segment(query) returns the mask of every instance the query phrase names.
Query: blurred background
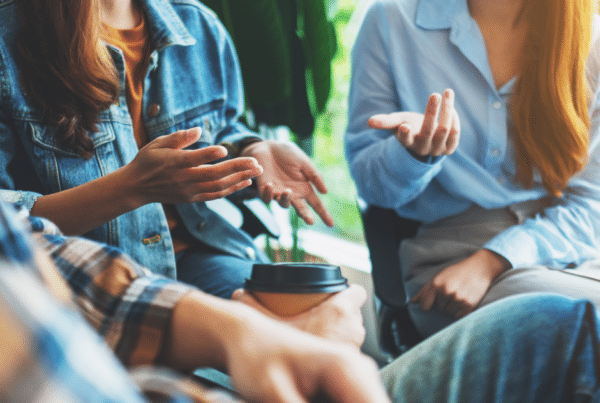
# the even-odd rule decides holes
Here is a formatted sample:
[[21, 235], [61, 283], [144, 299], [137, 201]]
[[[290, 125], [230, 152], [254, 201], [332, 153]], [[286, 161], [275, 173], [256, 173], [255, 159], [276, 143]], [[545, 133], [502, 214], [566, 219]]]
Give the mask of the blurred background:
[[307, 226], [297, 218], [292, 210], [283, 210], [274, 205], [270, 206], [281, 227], [281, 235], [278, 240], [268, 239], [262, 240], [270, 251], [277, 250], [286, 256], [273, 256], [275, 260], [305, 260], [315, 256], [345, 265], [344, 257], [359, 266], [368, 264], [355, 188], [350, 176], [344, 155], [343, 138], [347, 120], [346, 114], [350, 75], [350, 51], [359, 26], [362, 12], [370, 0], [202, 0], [205, 4], [213, 9], [229, 31], [236, 46], [240, 61], [246, 95], [247, 111], [245, 118], [249, 127], [264, 134], [268, 138], [289, 139], [299, 145], [312, 159], [324, 176], [329, 192], [321, 198], [332, 214], [336, 224], [334, 228], [328, 228], [319, 220], [314, 226]]

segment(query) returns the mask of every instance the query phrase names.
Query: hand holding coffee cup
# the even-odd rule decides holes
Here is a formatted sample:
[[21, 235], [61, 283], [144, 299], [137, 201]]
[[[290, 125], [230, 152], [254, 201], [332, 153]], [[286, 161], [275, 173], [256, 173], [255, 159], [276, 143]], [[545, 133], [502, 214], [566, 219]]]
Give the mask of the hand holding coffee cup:
[[[254, 308], [273, 318], [284, 321], [296, 328], [327, 339], [352, 345], [359, 348], [364, 341], [366, 332], [363, 322], [361, 309], [367, 298], [367, 294], [364, 288], [356, 284], [348, 284], [347, 280], [342, 277], [339, 267], [328, 265], [316, 265], [316, 270], [323, 270], [324, 266], [329, 267], [329, 271], [324, 272], [329, 281], [322, 282], [320, 292], [316, 292], [315, 287], [302, 288], [303, 292], [299, 292], [298, 279], [286, 280], [288, 276], [293, 275], [287, 271], [301, 272], [309, 266], [315, 270], [314, 264], [282, 263], [274, 265], [270, 264], [265, 266], [278, 266], [271, 268], [261, 265], [246, 283], [247, 288], [235, 290], [232, 299], [241, 302]], [[269, 293], [262, 286], [272, 283], [274, 278], [276, 283], [288, 283], [297, 284], [292, 288], [298, 292], [283, 292], [291, 287], [268, 288], [275, 292]], [[260, 287], [262, 291], [252, 289]]]
[[348, 288], [348, 281], [342, 276], [340, 267], [326, 264], [288, 263], [277, 263], [273, 264], [254, 264], [251, 277], [246, 280], [244, 289], [249, 292], [265, 307], [277, 315], [286, 317], [299, 314], [321, 303], [332, 295]]

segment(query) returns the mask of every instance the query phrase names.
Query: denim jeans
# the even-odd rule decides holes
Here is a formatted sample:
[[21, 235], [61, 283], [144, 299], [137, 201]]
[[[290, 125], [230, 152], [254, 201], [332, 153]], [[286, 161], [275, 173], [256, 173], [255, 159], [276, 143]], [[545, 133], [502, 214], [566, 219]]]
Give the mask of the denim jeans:
[[382, 376], [387, 389], [395, 402], [426, 402], [473, 403], [508, 402], [522, 403], [531, 402], [600, 402], [600, 350], [599, 321], [594, 305], [586, 301], [550, 294], [533, 293], [510, 297], [483, 307], [434, 335], [407, 352], [383, 369]]
[[258, 253], [255, 260], [245, 259], [233, 255], [229, 255], [205, 245], [198, 244], [176, 255], [177, 271], [177, 280], [197, 287], [207, 293], [228, 299], [230, 298], [234, 290], [243, 287], [245, 279], [250, 277], [253, 264], [258, 263], [267, 263], [269, 260], [266, 255]]

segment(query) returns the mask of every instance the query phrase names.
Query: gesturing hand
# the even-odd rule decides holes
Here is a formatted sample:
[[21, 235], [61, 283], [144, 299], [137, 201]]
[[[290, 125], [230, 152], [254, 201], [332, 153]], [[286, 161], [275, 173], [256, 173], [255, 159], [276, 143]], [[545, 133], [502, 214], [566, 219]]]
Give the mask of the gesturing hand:
[[130, 174], [126, 178], [133, 187], [132, 192], [134, 197], [138, 199], [140, 205], [153, 202], [169, 203], [196, 202], [221, 198], [250, 185], [252, 178], [262, 173], [262, 169], [254, 158], [237, 158], [213, 164], [209, 163], [227, 156], [227, 150], [221, 146], [211, 146], [194, 150], [186, 150], [182, 149], [197, 141], [201, 133], [200, 129], [194, 128], [187, 130], [183, 130], [155, 139], [140, 150], [132, 162], [123, 168]]
[[456, 318], [460, 318], [473, 311], [483, 298], [493, 280], [510, 267], [510, 263], [499, 255], [486, 249], [482, 249], [463, 261], [448, 267], [434, 277], [411, 299], [411, 303], [419, 304], [422, 310], [434, 309], [448, 314]]
[[369, 126], [373, 128], [391, 130], [402, 146], [418, 156], [438, 156], [452, 154], [458, 146], [460, 134], [460, 125], [458, 115], [454, 107], [454, 92], [450, 89], [446, 89], [441, 97], [439, 94], [432, 94], [429, 98], [426, 110], [424, 115], [416, 112], [397, 112], [389, 114], [373, 115], [368, 122]]
[[249, 145], [242, 150], [241, 155], [255, 158], [264, 170], [262, 174], [256, 178], [259, 192], [262, 200], [267, 203], [274, 199], [283, 207], [286, 208], [292, 205], [303, 220], [309, 224], [313, 224], [315, 219], [308, 206], [311, 206], [327, 226], [333, 226], [333, 219], [313, 188], [322, 194], [327, 192], [322, 176], [314, 166], [306, 154], [294, 144], [289, 142], [261, 141]]

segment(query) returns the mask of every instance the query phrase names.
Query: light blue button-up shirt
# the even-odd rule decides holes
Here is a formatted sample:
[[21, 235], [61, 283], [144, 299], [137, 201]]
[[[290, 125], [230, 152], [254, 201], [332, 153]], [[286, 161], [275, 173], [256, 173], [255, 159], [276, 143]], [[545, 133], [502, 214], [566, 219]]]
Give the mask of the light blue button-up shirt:
[[[394, 209], [401, 216], [423, 222], [430, 222], [462, 212], [474, 204], [487, 208], [498, 208], [547, 196], [538, 176], [533, 188], [525, 189], [514, 181], [515, 162], [508, 102], [515, 82], [515, 77], [497, 90], [495, 85], [481, 32], [469, 13], [466, 0], [381, 0], [374, 3], [366, 13], [353, 49], [348, 128], [346, 134], [346, 153], [359, 195], [366, 203]], [[560, 268], [572, 263], [578, 264], [600, 254], [600, 104], [598, 91], [594, 90], [590, 105], [592, 124], [588, 162], [584, 170], [575, 176], [556, 205], [547, 209], [541, 214], [501, 233], [489, 241], [485, 247], [507, 258], [515, 268], [539, 263]], [[370, 129], [367, 124], [368, 118], [375, 114], [403, 111], [424, 112], [428, 98], [434, 92], [440, 93], [447, 88], [452, 88], [456, 94], [455, 107], [460, 119], [461, 135], [458, 149], [450, 156], [436, 157], [427, 162], [421, 162], [411, 156], [389, 131]], [[588, 78], [595, 86], [599, 70], [595, 62], [588, 62]]]

